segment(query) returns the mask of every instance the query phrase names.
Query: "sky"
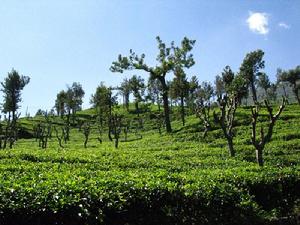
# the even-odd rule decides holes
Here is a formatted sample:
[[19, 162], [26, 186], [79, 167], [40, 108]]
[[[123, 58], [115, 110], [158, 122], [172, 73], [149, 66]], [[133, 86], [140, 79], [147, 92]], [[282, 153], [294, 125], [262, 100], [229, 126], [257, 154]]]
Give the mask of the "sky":
[[[49, 110], [53, 107], [57, 93], [74, 82], [81, 83], [85, 92], [83, 108], [90, 107], [89, 100], [102, 80], [107, 85], [117, 86], [125, 77], [129, 77], [135, 74], [140, 75], [147, 81], [148, 75], [139, 71], [129, 71], [123, 74], [110, 72], [111, 63], [116, 60], [119, 54], [127, 55], [132, 48], [138, 54], [145, 53], [147, 64], [156, 66], [157, 45], [155, 37], [160, 36], [162, 40], [168, 44], [172, 41], [179, 45], [184, 36], [197, 41], [192, 52], [196, 63], [193, 67], [186, 71], [189, 78], [195, 74], [200, 81], [209, 81], [213, 82], [216, 75], [220, 74], [227, 64], [237, 72], [243, 59], [248, 52], [261, 49], [265, 52], [266, 72], [273, 82], [276, 78], [276, 68], [290, 69], [300, 65], [300, 0], [183, 0], [179, 1], [171, 0], [24, 0], [1, 0], [0, 5], [0, 80], [1, 82], [14, 67], [20, 74], [31, 77], [30, 83], [23, 89], [21, 108], [23, 115], [26, 110], [32, 115], [39, 109]], [[172, 79], [172, 74], [168, 74], [168, 78]]]

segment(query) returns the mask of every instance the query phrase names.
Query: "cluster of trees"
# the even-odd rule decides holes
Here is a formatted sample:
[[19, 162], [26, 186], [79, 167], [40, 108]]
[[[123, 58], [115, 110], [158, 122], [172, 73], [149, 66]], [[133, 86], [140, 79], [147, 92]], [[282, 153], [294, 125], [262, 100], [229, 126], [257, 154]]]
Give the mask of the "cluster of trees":
[[[167, 132], [172, 132], [171, 121], [172, 108], [174, 104], [178, 106], [181, 120], [184, 127], [186, 114], [196, 114], [202, 122], [204, 129], [204, 137], [206, 137], [213, 124], [218, 124], [221, 128], [228, 143], [229, 154], [234, 157], [235, 153], [233, 142], [236, 109], [241, 105], [249, 102], [253, 106], [251, 111], [252, 119], [252, 135], [251, 140], [257, 151], [257, 160], [259, 164], [263, 165], [262, 151], [266, 143], [270, 141], [275, 123], [283, 110], [289, 96], [289, 89], [293, 92], [296, 99], [300, 105], [299, 91], [300, 87], [300, 66], [286, 71], [278, 69], [276, 82], [272, 83], [267, 74], [263, 72], [265, 66], [264, 53], [261, 49], [248, 53], [241, 64], [238, 72], [233, 72], [230, 67], [226, 66], [221, 74], [216, 76], [214, 84], [205, 81], [200, 83], [195, 75], [189, 79], [186, 73], [195, 63], [192, 52], [195, 42], [185, 37], [177, 47], [173, 41], [168, 46], [157, 36], [158, 49], [157, 62], [153, 67], [145, 62], [145, 54], [138, 55], [131, 49], [128, 56], [119, 55], [118, 59], [111, 64], [110, 71], [122, 73], [127, 70], [145, 71], [149, 74], [147, 84], [141, 76], [135, 75], [128, 79], [124, 79], [119, 87], [108, 87], [101, 83], [92, 96], [90, 102], [97, 112], [95, 118], [99, 135], [98, 139], [101, 144], [103, 132], [107, 130], [109, 140], [114, 140], [117, 148], [121, 130], [128, 131], [128, 122], [114, 109], [117, 104], [117, 95], [121, 95], [123, 99], [123, 105], [129, 112], [130, 94], [134, 99], [135, 111], [139, 119], [141, 110], [140, 103], [149, 101], [158, 106], [159, 112], [163, 107], [163, 113], [159, 113], [157, 117], [159, 132], [163, 123]], [[71, 126], [78, 125], [83, 128], [83, 133], [85, 137], [85, 148], [89, 138], [91, 127], [89, 121], [82, 122], [77, 120], [75, 113], [81, 109], [85, 93], [80, 83], [75, 82], [57, 94], [54, 108], [48, 113], [42, 110], [37, 111], [37, 115], [45, 115], [47, 127], [41, 124], [35, 128], [35, 134], [40, 138], [41, 146], [46, 147], [51, 125], [49, 116], [55, 114], [63, 120], [64, 126], [59, 130], [55, 128], [57, 138], [62, 147], [62, 140], [68, 141]], [[17, 111], [21, 100], [21, 92], [31, 79], [26, 76], [22, 76], [13, 69], [1, 84], [3, 95], [2, 111], [5, 115], [4, 122], [0, 123], [1, 147], [5, 147], [8, 140], [12, 146], [17, 137], [17, 120], [19, 115]], [[264, 106], [269, 113], [269, 120], [267, 134], [261, 127], [259, 140], [257, 133], [257, 123], [260, 109]], [[269, 102], [277, 99], [280, 88], [284, 98], [277, 113], [273, 114], [273, 108]], [[170, 72], [174, 75], [170, 81], [165, 78]], [[214, 106], [218, 106], [219, 110], [215, 110]], [[213, 111], [213, 116], [209, 115]]]
[[30, 77], [21, 75], [14, 69], [12, 69], [4, 80], [1, 84], [1, 91], [3, 94], [3, 102], [1, 106], [2, 111], [5, 115], [3, 121], [0, 121], [0, 148], [5, 149], [7, 146], [8, 142], [11, 149], [18, 136], [18, 128], [17, 119], [21, 116], [17, 112], [20, 106], [19, 104], [21, 101], [21, 92], [24, 88], [30, 81]]
[[[265, 67], [265, 63], [263, 59], [264, 53], [261, 49], [248, 53], [245, 57], [238, 72], [234, 73], [229, 66], [226, 66], [222, 74], [216, 77], [214, 88], [209, 82], [204, 82], [200, 85], [195, 76], [189, 82], [186, 75], [186, 69], [190, 68], [195, 62], [191, 53], [196, 40], [190, 40], [185, 37], [182, 41], [180, 46], [175, 46], [174, 41], [167, 47], [158, 36], [157, 38], [158, 45], [157, 66], [150, 66], [146, 63], [144, 54], [139, 55], [131, 50], [129, 56], [125, 56], [119, 55], [117, 61], [113, 62], [110, 70], [113, 72], [118, 72], [122, 73], [126, 70], [142, 70], [149, 73], [149, 92], [152, 96], [152, 102], [156, 101], [158, 106], [160, 106], [160, 94], [162, 97], [165, 124], [167, 133], [172, 131], [170, 119], [170, 101], [172, 105], [172, 100], [179, 101], [182, 123], [185, 124], [185, 108], [187, 107], [199, 117], [203, 121], [204, 131], [204, 138], [211, 127], [210, 112], [212, 103], [216, 102], [219, 107], [219, 113], [214, 112], [214, 122], [218, 124], [222, 128], [224, 135], [227, 139], [230, 156], [234, 156], [235, 152], [233, 144], [235, 116], [237, 108], [251, 93], [252, 105], [252, 133], [251, 140], [256, 150], [257, 162], [261, 167], [263, 164], [262, 152], [266, 143], [271, 140], [274, 125], [282, 112], [287, 102], [286, 88], [290, 86], [299, 104], [300, 72], [300, 66], [287, 71], [278, 70], [276, 83], [271, 83], [267, 74], [262, 71]], [[269, 113], [269, 120], [267, 134], [261, 126], [260, 133], [260, 140], [257, 136], [257, 122], [263, 103]], [[276, 114], [273, 114], [273, 107], [269, 104], [269, 100], [276, 100], [276, 89], [281, 86], [284, 92], [284, 98]], [[259, 101], [257, 93], [259, 89], [264, 90], [263, 101]], [[175, 78], [170, 82], [166, 81], [166, 74], [173, 73]], [[215, 96], [217, 100], [214, 101]]]
[[73, 121], [75, 118], [76, 112], [81, 110], [82, 105], [83, 101], [83, 96], [84, 98], [85, 93], [80, 83], [74, 82], [71, 86], [67, 86], [67, 90], [61, 90], [57, 95], [55, 103], [55, 109], [58, 115], [62, 117], [66, 114], [68, 121], [69, 121], [72, 115]]

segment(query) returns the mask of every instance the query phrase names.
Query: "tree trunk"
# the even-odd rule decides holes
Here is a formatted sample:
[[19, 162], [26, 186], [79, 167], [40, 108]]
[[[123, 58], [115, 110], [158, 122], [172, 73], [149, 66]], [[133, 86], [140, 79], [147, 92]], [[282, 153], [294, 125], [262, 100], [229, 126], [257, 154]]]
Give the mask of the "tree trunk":
[[135, 103], [135, 105], [136, 111], [138, 115], [139, 118], [139, 104], [137, 100]]
[[251, 82], [251, 88], [253, 100], [254, 104], [257, 104], [258, 103], [257, 98], [256, 90], [254, 82]]
[[109, 125], [108, 130], [108, 137], [110, 141], [113, 141], [111, 134], [112, 128], [111, 130], [111, 125]]
[[163, 96], [163, 101], [164, 115], [166, 130], [169, 133], [173, 132], [172, 131], [170, 119], [170, 112], [168, 98], [168, 88], [165, 81], [165, 76], [159, 78], [159, 79], [162, 85], [163, 91], [162, 98]]
[[163, 101], [164, 115], [166, 130], [168, 133], [172, 132], [172, 130], [170, 120], [169, 112], [170, 112], [169, 108], [168, 97], [168, 93], [169, 92], [165, 91], [163, 93]]
[[118, 143], [119, 139], [117, 138], [115, 138], [115, 146], [116, 150], [118, 147]]
[[256, 149], [256, 158], [258, 165], [262, 167], [263, 165], [263, 158], [262, 149]]
[[184, 97], [182, 96], [180, 97], [181, 105], [181, 117], [183, 126], [185, 126], [185, 116], [184, 101]]
[[227, 139], [228, 144], [228, 148], [230, 156], [230, 157], [234, 157], [235, 155], [235, 151], [233, 146], [233, 142], [232, 138], [228, 136]]
[[87, 136], [85, 137], [84, 148], [87, 148], [87, 145], [89, 137]]

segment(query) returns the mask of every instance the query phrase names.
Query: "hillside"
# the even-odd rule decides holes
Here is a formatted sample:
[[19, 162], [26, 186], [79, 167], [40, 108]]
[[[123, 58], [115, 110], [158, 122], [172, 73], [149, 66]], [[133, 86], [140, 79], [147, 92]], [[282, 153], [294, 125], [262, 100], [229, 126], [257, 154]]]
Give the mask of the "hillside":
[[[300, 208], [300, 128], [300, 105], [288, 105], [276, 124], [271, 143], [267, 144], [264, 150], [265, 167], [260, 168], [255, 162], [255, 150], [251, 143], [251, 110], [246, 107], [238, 109], [234, 143], [237, 153], [235, 158], [229, 158], [226, 141], [220, 128], [215, 124], [205, 140], [202, 137], [202, 126], [195, 114], [188, 116], [184, 127], [176, 114], [177, 109], [173, 107], [172, 121], [173, 132], [167, 135], [162, 127], [162, 135], [158, 131], [158, 123], [154, 116], [158, 114], [157, 107], [152, 105], [140, 115], [144, 126], [138, 126], [138, 119], [131, 123], [130, 130], [126, 141], [121, 131], [119, 147], [115, 148], [114, 143], [109, 141], [104, 131], [102, 143], [97, 140], [98, 136], [92, 109], [77, 113], [77, 119], [84, 121], [91, 120], [91, 133], [86, 148], [83, 147], [84, 135], [77, 127], [71, 127], [70, 141], [61, 148], [54, 134], [49, 141], [46, 149], [41, 149], [35, 139], [20, 139], [12, 149], [0, 150], [0, 224], [44, 224], [198, 224], [275, 224], [280, 218], [287, 217], [292, 221]], [[30, 133], [38, 122], [44, 121], [44, 117], [21, 118], [20, 125]], [[119, 113], [124, 115], [127, 120], [132, 121], [138, 117], [134, 112], [128, 113], [119, 107]], [[55, 117], [55, 126], [61, 126], [62, 120]], [[267, 123], [264, 116], [261, 124]]]

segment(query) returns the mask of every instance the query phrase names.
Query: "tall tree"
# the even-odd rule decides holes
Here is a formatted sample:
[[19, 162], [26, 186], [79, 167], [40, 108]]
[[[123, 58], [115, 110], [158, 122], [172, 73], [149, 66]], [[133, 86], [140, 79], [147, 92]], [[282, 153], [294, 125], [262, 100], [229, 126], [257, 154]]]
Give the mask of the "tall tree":
[[97, 88], [95, 94], [93, 94], [90, 101], [96, 109], [98, 122], [99, 130], [102, 130], [103, 127], [105, 122], [106, 122], [109, 129], [108, 132], [108, 136], [111, 141], [112, 141], [111, 132], [111, 127], [112, 111], [113, 107], [117, 102], [117, 98], [112, 93], [112, 88], [108, 87], [105, 86], [103, 82], [101, 82], [101, 83]]
[[131, 89], [129, 81], [126, 77], [121, 84], [120, 89], [119, 87], [119, 92], [123, 97], [123, 104], [128, 112], [129, 110], [129, 99], [131, 91]]
[[197, 90], [199, 87], [199, 82], [196, 76], [192, 76], [189, 82], [189, 88], [187, 100], [187, 104], [191, 112], [194, 113], [195, 108], [196, 104], [195, 105], [196, 98], [196, 94]]
[[244, 59], [240, 68], [240, 73], [246, 82], [247, 85], [250, 86], [251, 91], [254, 104], [258, 104], [256, 89], [256, 85], [255, 87], [256, 81], [258, 76], [262, 75], [261, 69], [264, 69], [265, 65], [265, 63], [263, 59], [264, 53], [261, 49], [248, 53]]
[[59, 116], [63, 117], [65, 113], [66, 104], [67, 100], [67, 95], [65, 91], [63, 90], [59, 92], [56, 97], [55, 104], [55, 108], [58, 116], [61, 115]]
[[145, 88], [144, 79], [143, 79], [139, 76], [133, 75], [129, 80], [129, 82], [130, 88], [134, 96], [135, 100], [135, 107], [136, 111], [138, 114], [139, 116], [139, 102], [141, 102], [144, 94]]
[[9, 72], [7, 76], [1, 84], [2, 87], [1, 90], [3, 93], [3, 100], [2, 111], [5, 113], [11, 113], [13, 123], [14, 122], [15, 124], [17, 116], [16, 113], [20, 103], [22, 99], [21, 96], [21, 92], [28, 83], [29, 83], [30, 79], [28, 76], [19, 75], [19, 73], [14, 69], [13, 69]]
[[215, 93], [217, 96], [221, 96], [223, 95], [225, 91], [225, 86], [223, 85], [225, 85], [221, 76], [217, 75], [215, 79]]
[[76, 118], [74, 118], [77, 111], [81, 110], [81, 107], [83, 102], [83, 98], [85, 94], [85, 93], [80, 83], [74, 82], [71, 86], [67, 88], [66, 95], [67, 99], [66, 100], [66, 104], [68, 115], [72, 114], [73, 120]]
[[140, 56], [131, 50], [130, 49], [130, 54], [127, 58], [119, 54], [118, 60], [112, 63], [110, 70], [113, 72], [121, 72], [121, 73], [125, 70], [131, 70], [135, 69], [138, 70], [142, 70], [148, 72], [152, 78], [160, 81], [163, 91], [162, 95], [163, 99], [164, 112], [165, 122], [167, 133], [172, 131], [170, 119], [168, 88], [166, 81], [166, 77], [167, 73], [171, 72], [175, 67], [180, 65], [185, 68], [189, 68], [194, 64], [193, 55], [188, 53], [192, 50], [196, 40], [190, 40], [185, 37], [182, 41], [180, 47], [175, 47], [173, 41], [170, 47], [166, 47], [166, 45], [158, 36], [157, 38], [159, 53], [156, 59], [159, 64], [153, 67], [149, 66], [144, 62], [145, 57], [144, 53]]
[[296, 69], [291, 69], [287, 71], [282, 71], [279, 75], [278, 77], [279, 81], [284, 82], [288, 82], [292, 88], [294, 94], [297, 100], [299, 105], [300, 105], [300, 98], [299, 94], [300, 86], [300, 65], [295, 68]]
[[219, 95], [217, 100], [220, 108], [220, 113], [218, 114], [214, 112], [214, 118], [216, 122], [220, 125], [225, 137], [227, 140], [229, 153], [231, 157], [235, 156], [235, 150], [233, 144], [233, 140], [234, 136], [233, 127], [235, 120], [236, 110], [239, 102], [241, 98], [244, 94], [245, 89], [245, 82], [242, 76], [238, 74], [236, 76], [228, 65], [226, 66], [220, 78], [222, 79], [221, 83], [223, 84], [224, 88], [224, 94]]
[[183, 126], [185, 125], [185, 101], [188, 96], [189, 86], [189, 84], [185, 74], [184, 71], [179, 68], [177, 69], [180, 70], [175, 72], [175, 76], [170, 86], [170, 93], [174, 99], [179, 99], [180, 103], [180, 110], [181, 118]]
[[262, 73], [258, 78], [257, 82], [258, 86], [264, 90], [265, 92], [266, 99], [268, 96], [268, 90], [271, 86], [271, 83], [268, 76], [266, 75], [268, 74]]
[[152, 104], [156, 103], [160, 112], [161, 109], [161, 95], [162, 91], [161, 84], [157, 79], [153, 79], [150, 77], [149, 77], [147, 86], [148, 94], [148, 98], [151, 100]]

